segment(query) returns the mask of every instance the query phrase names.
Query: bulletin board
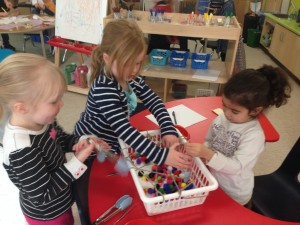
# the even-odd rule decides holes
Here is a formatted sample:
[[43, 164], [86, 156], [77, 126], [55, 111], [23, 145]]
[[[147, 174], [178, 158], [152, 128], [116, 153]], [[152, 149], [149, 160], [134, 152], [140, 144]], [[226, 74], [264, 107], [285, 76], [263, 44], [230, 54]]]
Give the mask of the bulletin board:
[[103, 29], [103, 19], [107, 13], [107, 0], [61, 0], [56, 2], [56, 7], [55, 30], [55, 35], [64, 38], [82, 42], [94, 44], [98, 44], [101, 42]]

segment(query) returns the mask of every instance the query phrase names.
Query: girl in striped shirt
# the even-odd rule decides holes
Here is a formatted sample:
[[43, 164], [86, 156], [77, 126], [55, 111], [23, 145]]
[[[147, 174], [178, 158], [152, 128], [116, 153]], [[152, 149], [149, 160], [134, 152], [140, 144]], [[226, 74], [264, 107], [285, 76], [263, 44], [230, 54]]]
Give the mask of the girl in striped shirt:
[[[91, 87], [89, 92], [85, 110], [81, 115], [79, 120], [75, 126], [75, 134], [80, 135], [91, 134], [100, 137], [112, 146], [112, 150], [119, 154], [120, 150], [118, 138], [122, 139], [126, 143], [142, 155], [147, 157], [151, 161], [157, 164], [161, 164], [165, 163], [178, 168], [188, 168], [191, 164], [191, 157], [177, 151], [176, 148], [179, 144], [177, 132], [161, 99], [145, 83], [143, 77], [139, 75], [141, 69], [144, 61], [147, 48], [144, 35], [134, 21], [122, 20], [121, 19], [110, 22], [105, 26], [101, 44], [94, 49], [92, 56], [92, 60]], [[143, 104], [155, 117], [160, 127], [162, 139], [165, 147], [159, 147], [153, 142], [144, 137], [139, 131], [132, 127], [129, 121], [130, 113], [134, 111], [137, 105], [137, 99], [141, 100]]]
[[[52, 225], [74, 225], [71, 208], [73, 201], [71, 189], [71, 184], [85, 172], [87, 168], [83, 163], [94, 149], [94, 142], [97, 142], [106, 148], [111, 147], [98, 138], [93, 137], [93, 143], [88, 143], [86, 135], [82, 137], [65, 133], [55, 120], [63, 104], [62, 99], [63, 94], [66, 89], [66, 83], [62, 73], [53, 63], [38, 55], [22, 53], [18, 53], [10, 56], [1, 62], [0, 69], [0, 119], [4, 114], [4, 109], [9, 108], [11, 114], [5, 127], [3, 142], [3, 165], [7, 172], [10, 179], [19, 190], [19, 198], [22, 211], [27, 221], [31, 225], [45, 224]], [[65, 152], [76, 151], [72, 159], [66, 162]]]

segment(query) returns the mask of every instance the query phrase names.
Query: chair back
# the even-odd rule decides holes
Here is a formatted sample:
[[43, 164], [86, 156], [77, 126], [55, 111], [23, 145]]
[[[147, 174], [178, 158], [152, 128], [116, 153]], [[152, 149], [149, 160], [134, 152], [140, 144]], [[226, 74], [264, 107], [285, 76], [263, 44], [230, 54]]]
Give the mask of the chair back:
[[222, 8], [223, 4], [224, 4], [224, 0], [210, 0], [210, 7], [213, 8], [218, 8], [216, 9]]
[[0, 62], [1, 62], [7, 57], [10, 55], [15, 53], [13, 50], [9, 49], [0, 49]]
[[298, 181], [298, 185], [300, 186], [300, 181], [298, 180], [298, 176], [300, 172], [300, 136], [297, 141], [294, 145], [281, 165], [275, 172], [276, 173], [283, 173], [285, 177], [288, 177], [294, 180]]
[[179, 3], [179, 13], [184, 13], [188, 14], [193, 12], [197, 12], [197, 6], [198, 0], [184, 0]]
[[154, 8], [154, 10], [162, 10], [164, 12], [168, 13], [172, 12], [172, 7], [170, 5], [166, 5], [160, 4], [162, 5], [156, 5]]

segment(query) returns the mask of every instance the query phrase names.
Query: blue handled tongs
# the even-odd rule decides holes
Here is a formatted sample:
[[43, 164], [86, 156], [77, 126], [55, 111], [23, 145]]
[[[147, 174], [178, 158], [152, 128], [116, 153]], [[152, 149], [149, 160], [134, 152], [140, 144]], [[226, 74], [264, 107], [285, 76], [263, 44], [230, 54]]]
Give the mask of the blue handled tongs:
[[124, 210], [130, 206], [132, 202], [133, 198], [128, 195], [125, 195], [118, 199], [116, 203], [106, 211], [99, 217], [96, 220], [92, 225], [97, 225], [103, 222], [105, 222], [114, 216], [119, 212]]

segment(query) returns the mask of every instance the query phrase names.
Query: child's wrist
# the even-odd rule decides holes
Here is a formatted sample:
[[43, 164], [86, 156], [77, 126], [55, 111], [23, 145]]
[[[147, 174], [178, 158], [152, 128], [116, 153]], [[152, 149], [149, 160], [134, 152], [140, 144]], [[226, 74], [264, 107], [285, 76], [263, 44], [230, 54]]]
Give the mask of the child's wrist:
[[204, 158], [208, 161], [211, 160], [211, 159], [214, 155], [216, 152], [209, 148], [205, 146], [204, 145], [203, 153], [204, 151], [203, 158]]

